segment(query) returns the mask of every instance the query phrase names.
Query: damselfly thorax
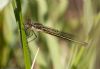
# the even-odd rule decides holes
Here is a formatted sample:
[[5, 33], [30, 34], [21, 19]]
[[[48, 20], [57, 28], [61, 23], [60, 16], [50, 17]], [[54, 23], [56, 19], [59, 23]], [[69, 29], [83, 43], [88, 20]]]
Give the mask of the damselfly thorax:
[[73, 37], [73, 35], [68, 33], [63, 32], [53, 29], [49, 27], [47, 27], [40, 23], [36, 22], [33, 23], [32, 20], [28, 19], [25, 25], [25, 27], [26, 29], [35, 30], [42, 32], [44, 32], [51, 35], [61, 38], [67, 40], [78, 43], [82, 44], [86, 44], [84, 45], [88, 44], [86, 42], [82, 42], [77, 40], [72, 39]]

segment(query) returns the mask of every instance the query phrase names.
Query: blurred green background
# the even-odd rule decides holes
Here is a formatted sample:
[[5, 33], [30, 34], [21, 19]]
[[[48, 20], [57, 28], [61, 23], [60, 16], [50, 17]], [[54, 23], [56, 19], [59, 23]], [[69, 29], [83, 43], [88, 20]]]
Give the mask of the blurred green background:
[[[38, 37], [34, 40], [30, 42], [27, 41], [28, 45], [28, 46], [25, 47], [28, 48], [29, 52], [29, 54], [25, 56], [30, 56], [31, 62], [32, 62], [36, 54], [38, 48], [40, 49], [35, 62], [34, 69], [100, 69], [100, 54], [99, 56], [100, 48], [100, 4], [100, 0], [21, 0], [22, 16], [23, 23], [25, 23], [26, 18], [30, 18], [34, 21], [42, 23], [43, 25], [69, 33], [76, 36], [74, 38], [80, 41], [84, 41], [88, 43], [88, 45], [84, 45], [77, 43], [69, 41], [63, 40], [54, 36], [41, 32], [36, 32], [38, 31], [34, 30], [36, 34]], [[27, 65], [25, 62], [23, 52], [23, 48], [21, 44], [20, 30], [18, 25], [19, 25], [16, 19], [14, 11], [15, 9], [17, 0], [0, 0], [0, 69], [25, 69]], [[33, 36], [28, 38], [29, 39], [30, 39], [34, 38], [34, 34]]]

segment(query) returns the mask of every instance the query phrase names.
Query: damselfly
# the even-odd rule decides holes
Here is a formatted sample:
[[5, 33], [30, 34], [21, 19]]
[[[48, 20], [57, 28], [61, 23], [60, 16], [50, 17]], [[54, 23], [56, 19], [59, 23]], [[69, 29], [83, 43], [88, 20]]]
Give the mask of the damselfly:
[[[77, 40], [72, 39], [72, 35], [67, 33], [56, 30], [45, 26], [37, 22], [33, 23], [32, 20], [28, 19], [27, 18], [27, 22], [25, 24], [25, 28], [28, 29], [32, 30], [32, 32], [35, 28], [37, 31], [41, 31], [54, 36], [64, 39], [74, 42], [79, 43], [84, 45], [88, 44], [86, 42], [82, 42]], [[35, 36], [36, 36], [36, 35], [35, 34]]]

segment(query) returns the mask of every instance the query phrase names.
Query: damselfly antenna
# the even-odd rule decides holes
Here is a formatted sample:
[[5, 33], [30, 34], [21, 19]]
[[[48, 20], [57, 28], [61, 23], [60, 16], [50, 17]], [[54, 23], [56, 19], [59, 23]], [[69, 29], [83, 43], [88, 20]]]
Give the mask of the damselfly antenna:
[[32, 30], [36, 29], [37, 31], [41, 31], [54, 36], [64, 39], [74, 42], [79, 43], [84, 45], [88, 44], [86, 42], [82, 42], [77, 40], [72, 39], [72, 36], [74, 35], [67, 33], [63, 32], [53, 29], [49, 27], [47, 27], [43, 25], [42, 24], [37, 22], [33, 23], [32, 20], [28, 19], [25, 25], [26, 28], [30, 28]]

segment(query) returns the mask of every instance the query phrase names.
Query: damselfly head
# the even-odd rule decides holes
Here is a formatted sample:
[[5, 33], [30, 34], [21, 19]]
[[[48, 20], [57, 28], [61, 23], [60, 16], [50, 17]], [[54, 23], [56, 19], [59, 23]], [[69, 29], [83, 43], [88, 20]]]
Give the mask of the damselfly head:
[[36, 29], [40, 29], [44, 26], [43, 25], [37, 22], [32, 22], [32, 20], [28, 18], [25, 24], [26, 29], [27, 28], [31, 28], [34, 27]]
[[26, 27], [27, 29], [32, 27], [32, 23], [31, 19], [27, 18], [25, 25], [25, 29]]

